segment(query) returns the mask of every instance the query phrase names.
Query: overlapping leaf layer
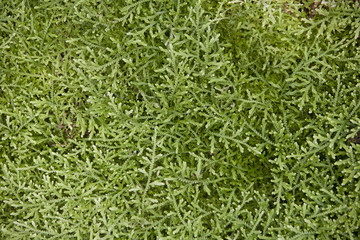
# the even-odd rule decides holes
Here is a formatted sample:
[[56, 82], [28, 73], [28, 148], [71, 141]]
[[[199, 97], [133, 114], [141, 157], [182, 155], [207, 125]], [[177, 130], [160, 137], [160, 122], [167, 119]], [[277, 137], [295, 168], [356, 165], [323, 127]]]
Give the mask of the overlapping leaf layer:
[[360, 236], [360, 76], [359, 72], [360, 50], [360, 10], [357, 1], [326, 1], [321, 2], [264, 0], [260, 1], [101, 0], [65, 1], [7, 0], [0, 2], [0, 226], [2, 239], [355, 239]]

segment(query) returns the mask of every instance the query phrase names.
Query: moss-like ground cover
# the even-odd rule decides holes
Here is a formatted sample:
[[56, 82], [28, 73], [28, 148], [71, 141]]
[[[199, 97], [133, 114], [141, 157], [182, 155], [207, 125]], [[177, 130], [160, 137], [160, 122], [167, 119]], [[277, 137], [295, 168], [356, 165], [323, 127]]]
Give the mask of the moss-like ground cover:
[[360, 213], [360, 10], [358, 1], [292, 1], [264, 0], [260, 1], [152, 0], [56, 0], [2, 0], [0, 7], [0, 239], [314, 239], [359, 239]]

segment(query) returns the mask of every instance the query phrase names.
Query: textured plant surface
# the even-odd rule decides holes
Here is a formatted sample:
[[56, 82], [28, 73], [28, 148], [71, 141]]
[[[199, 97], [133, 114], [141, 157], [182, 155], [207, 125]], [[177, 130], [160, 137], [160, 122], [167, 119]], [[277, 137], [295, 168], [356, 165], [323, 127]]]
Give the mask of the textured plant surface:
[[263, 1], [131, 0], [61, 0], [2, 0], [0, 6], [0, 239], [358, 239], [360, 222], [360, 10], [357, 1]]

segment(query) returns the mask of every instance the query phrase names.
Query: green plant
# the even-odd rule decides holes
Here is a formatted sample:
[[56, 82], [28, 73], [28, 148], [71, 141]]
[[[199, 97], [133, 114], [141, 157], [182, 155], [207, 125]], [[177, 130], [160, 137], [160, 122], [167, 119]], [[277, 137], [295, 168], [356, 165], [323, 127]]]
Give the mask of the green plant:
[[19, 0], [0, 2], [0, 147], [0, 237], [6, 239], [356, 239], [359, 235], [360, 146], [357, 140], [360, 129], [359, 32], [359, 8], [354, 1], [319, 3], [300, 1], [205, 1], [133, 0], [43, 1]]

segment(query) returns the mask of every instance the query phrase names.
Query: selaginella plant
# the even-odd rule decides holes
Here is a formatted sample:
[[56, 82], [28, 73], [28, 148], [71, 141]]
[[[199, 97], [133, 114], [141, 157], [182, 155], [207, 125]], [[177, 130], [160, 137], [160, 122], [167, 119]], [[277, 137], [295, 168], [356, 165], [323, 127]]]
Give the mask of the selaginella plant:
[[360, 44], [360, 9], [356, 1], [280, 1], [270, 0], [254, 1], [156, 0], [19, 1], [0, 1], [0, 177], [0, 238], [5, 239], [356, 239], [359, 235], [360, 191], [360, 82], [359, 78]]

